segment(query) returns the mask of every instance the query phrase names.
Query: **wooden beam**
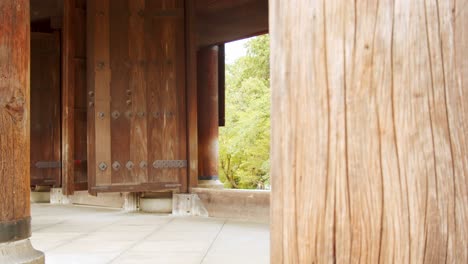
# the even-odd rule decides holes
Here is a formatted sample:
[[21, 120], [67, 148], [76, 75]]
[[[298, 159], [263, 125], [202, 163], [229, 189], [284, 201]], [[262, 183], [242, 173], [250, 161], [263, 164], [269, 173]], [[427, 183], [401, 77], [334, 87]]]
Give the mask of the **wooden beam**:
[[272, 111], [272, 146], [271, 169], [272, 189], [271, 262], [277, 263], [468, 263], [468, 258], [468, 100], [468, 33], [467, 0], [449, 1], [397, 0], [393, 1], [301, 0], [270, 0]]
[[197, 30], [199, 38], [198, 46], [206, 46], [219, 44], [253, 36], [263, 34], [268, 32], [268, 0], [243, 0], [239, 1], [221, 0], [198, 0], [196, 4], [196, 16]]

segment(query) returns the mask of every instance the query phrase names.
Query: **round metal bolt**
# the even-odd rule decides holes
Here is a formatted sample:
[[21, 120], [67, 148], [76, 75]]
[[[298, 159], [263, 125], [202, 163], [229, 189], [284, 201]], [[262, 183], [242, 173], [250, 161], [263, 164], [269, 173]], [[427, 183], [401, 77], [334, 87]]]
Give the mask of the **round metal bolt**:
[[98, 112], [98, 117], [101, 119], [103, 119], [105, 115], [103, 112]]
[[120, 112], [116, 110], [117, 111], [113, 111], [112, 113], [112, 117], [115, 119], [119, 118], [120, 116]]
[[102, 171], [105, 171], [107, 168], [107, 164], [103, 162], [101, 162], [98, 167], [100, 167], [98, 168]]
[[146, 169], [147, 167], [147, 162], [145, 161], [141, 161], [140, 164], [140, 168], [142, 169]]
[[115, 161], [112, 165], [113, 169], [117, 171], [118, 170], [122, 167], [121, 166], [119, 162], [117, 161]]
[[135, 164], [131, 161], [128, 161], [126, 164], [126, 168], [129, 170], [133, 169], [134, 165]]

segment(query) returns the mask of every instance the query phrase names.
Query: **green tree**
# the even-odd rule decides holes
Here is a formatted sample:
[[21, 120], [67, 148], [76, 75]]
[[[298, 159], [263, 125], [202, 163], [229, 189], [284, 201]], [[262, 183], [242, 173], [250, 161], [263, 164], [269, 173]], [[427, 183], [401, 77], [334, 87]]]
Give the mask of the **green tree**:
[[240, 188], [247, 189], [264, 188], [265, 185], [269, 185], [270, 171], [270, 101], [271, 95], [269, 83], [269, 35], [264, 35], [249, 40], [246, 45], [247, 55], [240, 58], [232, 64], [226, 66], [226, 126], [220, 129], [220, 155], [219, 159], [220, 177], [227, 188]]

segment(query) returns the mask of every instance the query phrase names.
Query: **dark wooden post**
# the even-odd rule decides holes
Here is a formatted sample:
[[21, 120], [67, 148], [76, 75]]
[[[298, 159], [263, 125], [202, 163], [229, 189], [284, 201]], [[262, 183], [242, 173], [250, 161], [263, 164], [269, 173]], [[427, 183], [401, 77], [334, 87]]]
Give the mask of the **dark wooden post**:
[[198, 72], [197, 76], [198, 98], [198, 154], [199, 164], [198, 187], [222, 188], [222, 184], [219, 182], [218, 171], [218, 127], [219, 123], [218, 100], [218, 46], [209, 46], [201, 49], [198, 53], [198, 67], [197, 65]]
[[73, 21], [75, 8], [75, 0], [64, 0], [64, 14], [62, 36], [62, 55], [62, 105], [62, 163], [62, 190], [65, 195], [70, 195], [74, 193], [74, 172], [75, 168], [74, 159], [74, 152], [75, 148], [74, 141], [75, 124], [74, 122], [75, 118], [74, 114], [75, 110], [75, 86], [73, 82], [75, 81], [75, 69], [74, 46]]
[[272, 263], [468, 263], [468, 90], [468, 14], [468, 0], [449, 1], [399, 0], [389, 1], [307, 0], [270, 0], [272, 111], [272, 153], [271, 164], [272, 192], [271, 257]]
[[0, 5], [0, 263], [43, 263], [43, 254], [32, 249], [29, 239], [31, 232], [30, 201], [30, 121], [29, 117], [30, 101], [30, 31], [29, 0], [1, 0]]

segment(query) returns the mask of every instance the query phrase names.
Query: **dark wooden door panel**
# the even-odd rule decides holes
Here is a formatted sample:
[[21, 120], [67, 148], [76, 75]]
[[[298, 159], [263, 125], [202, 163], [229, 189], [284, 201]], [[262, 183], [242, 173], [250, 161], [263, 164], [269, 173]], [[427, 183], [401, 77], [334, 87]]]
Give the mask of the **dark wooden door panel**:
[[60, 121], [61, 117], [60, 84], [60, 39], [58, 34], [40, 33], [31, 33], [31, 77], [30, 81], [31, 89], [31, 131], [31, 185], [42, 185], [61, 186], [61, 158], [60, 137], [61, 125]]
[[143, 191], [167, 189], [185, 190], [187, 181], [186, 160], [186, 121], [184, 15], [184, 0], [113, 0], [101, 0], [88, 2], [89, 71], [90, 81], [89, 102], [95, 106], [88, 111], [88, 129], [91, 151], [88, 155], [91, 191]]

